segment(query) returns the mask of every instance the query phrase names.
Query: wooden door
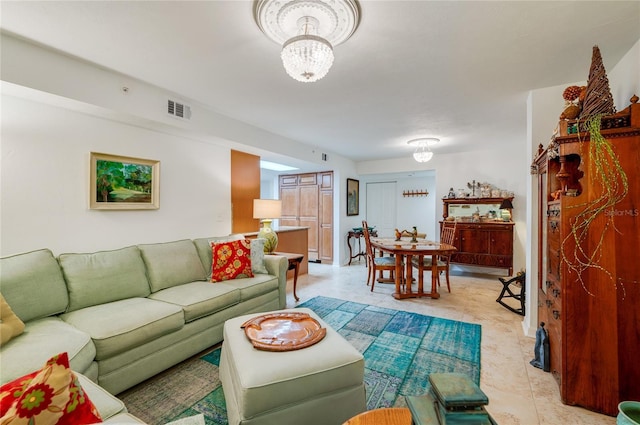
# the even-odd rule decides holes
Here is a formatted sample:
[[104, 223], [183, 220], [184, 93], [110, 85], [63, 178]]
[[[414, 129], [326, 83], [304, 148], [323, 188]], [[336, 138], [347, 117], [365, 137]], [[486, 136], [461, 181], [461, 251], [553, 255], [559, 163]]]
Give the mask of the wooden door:
[[253, 218], [253, 199], [260, 199], [260, 157], [243, 152], [231, 150], [231, 195], [232, 217], [232, 232], [237, 233], [254, 232], [259, 230], [260, 226], [259, 220]]
[[396, 187], [396, 182], [386, 182], [382, 183], [366, 183], [366, 216], [369, 226], [375, 227], [379, 236], [390, 236], [394, 235], [394, 230], [397, 226], [397, 216], [396, 209], [397, 205], [396, 198], [397, 194]]
[[323, 261], [333, 261], [333, 183], [333, 172], [320, 173], [320, 187], [319, 210], [319, 258]]

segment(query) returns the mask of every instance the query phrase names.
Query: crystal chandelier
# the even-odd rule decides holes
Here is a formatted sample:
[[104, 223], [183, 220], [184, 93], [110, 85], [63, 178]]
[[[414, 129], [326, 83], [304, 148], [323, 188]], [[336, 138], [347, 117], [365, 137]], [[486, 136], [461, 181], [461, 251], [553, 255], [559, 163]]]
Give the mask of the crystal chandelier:
[[360, 13], [358, 0], [254, 0], [254, 17], [258, 26], [267, 37], [282, 46], [281, 55], [282, 62], [288, 75], [299, 82], [312, 82], [320, 80], [327, 74], [334, 62], [333, 48], [345, 41], [354, 33], [359, 23]]
[[307, 16], [300, 19], [300, 25], [302, 34], [294, 37], [286, 41], [283, 46], [281, 53], [281, 58], [285, 69], [288, 75], [294, 79], [301, 82], [314, 82], [324, 77], [328, 72], [332, 65], [334, 60], [333, 49], [330, 43], [325, 39], [314, 34], [318, 23], [317, 19]]
[[433, 153], [428, 146], [431, 144], [439, 143], [439, 139], [435, 138], [417, 138], [419, 139], [414, 139], [407, 142], [409, 145], [413, 145], [417, 146], [416, 150], [413, 154], [414, 160], [418, 162], [423, 163], [427, 162], [432, 159]]

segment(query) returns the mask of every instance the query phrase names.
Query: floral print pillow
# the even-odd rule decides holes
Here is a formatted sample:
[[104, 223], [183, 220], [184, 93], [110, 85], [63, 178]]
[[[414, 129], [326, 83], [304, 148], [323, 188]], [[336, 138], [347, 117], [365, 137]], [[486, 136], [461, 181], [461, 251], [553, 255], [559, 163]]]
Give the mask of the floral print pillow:
[[211, 243], [212, 249], [212, 267], [211, 282], [217, 282], [235, 279], [241, 277], [253, 277], [251, 262], [251, 244], [249, 240], [244, 239], [240, 240], [226, 242]]
[[4, 424], [73, 425], [100, 423], [102, 420], [97, 410], [81, 387], [76, 376], [69, 367], [68, 354], [64, 352], [53, 357], [47, 361], [42, 369], [3, 385], [0, 388], [0, 423]]

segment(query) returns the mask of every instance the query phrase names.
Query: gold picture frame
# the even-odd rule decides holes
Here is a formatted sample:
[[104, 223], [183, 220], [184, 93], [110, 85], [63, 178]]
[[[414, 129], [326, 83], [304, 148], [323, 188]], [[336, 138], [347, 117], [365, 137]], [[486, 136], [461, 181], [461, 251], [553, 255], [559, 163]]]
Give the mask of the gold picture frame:
[[159, 195], [160, 161], [100, 153], [90, 152], [90, 181], [89, 208], [97, 210], [140, 210], [159, 209]]

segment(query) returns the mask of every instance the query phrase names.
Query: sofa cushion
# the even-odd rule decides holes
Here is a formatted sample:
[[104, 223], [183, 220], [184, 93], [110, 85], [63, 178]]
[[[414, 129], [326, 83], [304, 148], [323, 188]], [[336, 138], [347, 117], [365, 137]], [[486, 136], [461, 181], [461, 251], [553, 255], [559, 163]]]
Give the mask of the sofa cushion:
[[215, 243], [211, 242], [212, 250], [212, 265], [211, 282], [217, 282], [246, 277], [253, 277], [253, 273], [251, 269], [250, 242], [245, 239], [241, 240]]
[[213, 285], [207, 282], [193, 282], [182, 285], [171, 287], [151, 294], [149, 298], [160, 301], [171, 303], [179, 306], [183, 309], [185, 321], [187, 323], [205, 316], [210, 315], [236, 304], [240, 303], [240, 290], [230, 285], [219, 284]]
[[251, 258], [252, 272], [260, 274], [269, 274], [266, 268], [265, 259], [264, 247], [265, 245], [266, 239], [261, 238], [251, 239]]
[[0, 283], [3, 295], [15, 314], [24, 322], [60, 313], [64, 311], [69, 301], [65, 282], [58, 263], [50, 250], [43, 249], [0, 259]]
[[225, 283], [238, 289], [239, 289], [240, 295], [240, 302], [243, 302], [269, 292], [277, 291], [278, 285], [279, 283], [276, 277], [269, 275], [256, 274], [253, 278], [239, 279], [231, 281]]
[[58, 317], [48, 317], [40, 319], [33, 320], [26, 323], [25, 332], [2, 346], [2, 361], [0, 361], [0, 378], [3, 383], [27, 374], [39, 368], [51, 357], [61, 352], [67, 352], [73, 370], [83, 373], [91, 366], [96, 353], [94, 344], [88, 334], [64, 322]]
[[192, 240], [181, 240], [174, 242], [138, 245], [143, 259], [146, 266], [151, 291], [154, 292], [177, 285], [200, 280], [207, 280], [207, 274], [204, 269]]
[[77, 377], [70, 368], [67, 353], [61, 353], [49, 359], [41, 369], [3, 385], [0, 389], [0, 402], [2, 418], [2, 423], [22, 424], [55, 425], [93, 424], [102, 420], [97, 410], [81, 386]]
[[134, 246], [115, 250], [81, 254], [61, 254], [58, 258], [66, 280], [69, 293], [69, 305], [66, 311], [71, 311], [133, 297], [145, 297], [150, 294], [150, 290], [146, 275], [145, 265], [138, 248]]
[[66, 322], [90, 335], [96, 347], [96, 360], [102, 360], [144, 344], [150, 341], [179, 329], [184, 325], [184, 315], [182, 309], [176, 305], [147, 298], [131, 298], [93, 306], [62, 314], [60, 317]]
[[15, 314], [4, 298], [4, 297], [0, 292], [0, 345], [3, 345], [14, 337], [20, 335], [24, 330], [25, 324]]
[[209, 280], [211, 275], [212, 265], [212, 251], [211, 242], [223, 242], [244, 239], [244, 235], [240, 234], [231, 234], [226, 236], [216, 237], [199, 238], [193, 240], [195, 246], [206, 273], [206, 279]]

